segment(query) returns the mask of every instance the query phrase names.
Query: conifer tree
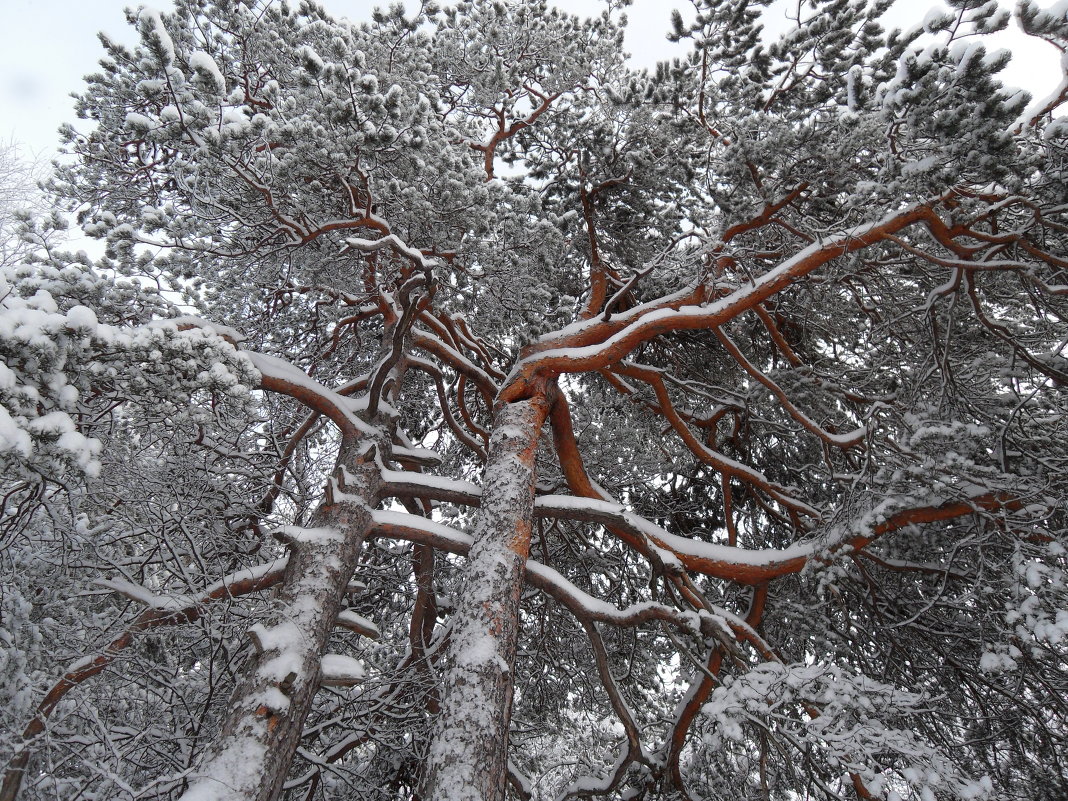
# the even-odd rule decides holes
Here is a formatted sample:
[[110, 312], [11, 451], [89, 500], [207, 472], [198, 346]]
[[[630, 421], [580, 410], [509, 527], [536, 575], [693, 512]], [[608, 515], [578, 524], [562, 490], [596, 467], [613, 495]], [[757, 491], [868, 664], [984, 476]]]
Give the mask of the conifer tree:
[[[995, 1], [951, 0], [908, 32], [883, 27], [890, 0], [815, 0], [798, 5], [781, 35], [763, 29], [775, 8], [755, 0], [693, 0], [694, 15], [675, 15], [669, 35], [689, 48], [686, 57], [642, 73], [626, 65], [621, 2], [584, 21], [538, 0], [475, 0], [378, 11], [365, 23], [340, 22], [313, 1], [177, 0], [172, 11], [129, 11], [141, 41], [132, 50], [104, 37], [105, 57], [85, 88], [52, 189], [108, 249], [99, 262], [49, 251], [3, 269], [0, 298], [3, 622], [3, 798], [272, 799], [412, 798], [903, 799], [1060, 798], [1068, 789], [1068, 528], [1068, 258], [1063, 87], [1035, 102], [997, 78], [1010, 56], [984, 44], [1011, 20]], [[1068, 5], [1020, 4], [1018, 21], [1040, 47], [1068, 43]]]

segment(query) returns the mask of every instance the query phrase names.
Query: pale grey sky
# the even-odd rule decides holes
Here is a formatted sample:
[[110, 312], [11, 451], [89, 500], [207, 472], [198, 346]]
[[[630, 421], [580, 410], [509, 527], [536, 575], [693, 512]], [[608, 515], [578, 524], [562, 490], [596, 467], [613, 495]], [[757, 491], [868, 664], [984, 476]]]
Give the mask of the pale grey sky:
[[[69, 93], [80, 88], [82, 76], [94, 70], [101, 51], [95, 33], [101, 29], [121, 41], [134, 41], [123, 16], [124, 0], [0, 0], [0, 140], [13, 139], [48, 158], [58, 141], [57, 128], [64, 121], [75, 122]], [[671, 7], [691, 7], [688, 2], [665, 0], [637, 0], [628, 12], [631, 21], [626, 44], [636, 63], [644, 67], [680, 52], [665, 40]], [[1000, 46], [1011, 48], [1016, 56], [1006, 75], [1006, 82], [1023, 87], [1040, 96], [1048, 92], [1060, 78], [1056, 51], [1049, 45], [1031, 40], [1016, 31], [1001, 35]], [[919, 23], [938, 0], [900, 0], [888, 22], [907, 28]], [[388, 5], [380, 0], [324, 0], [324, 5], [334, 14], [356, 20], [366, 18], [374, 5]], [[558, 0], [558, 5], [577, 14], [596, 14], [603, 5], [597, 0]], [[149, 4], [166, 8], [168, 0], [154, 0]]]

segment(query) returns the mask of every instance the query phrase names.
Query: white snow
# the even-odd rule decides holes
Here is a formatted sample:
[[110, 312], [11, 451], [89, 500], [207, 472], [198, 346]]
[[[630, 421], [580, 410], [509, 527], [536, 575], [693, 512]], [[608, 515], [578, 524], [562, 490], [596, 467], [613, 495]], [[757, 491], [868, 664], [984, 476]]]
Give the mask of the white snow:
[[407, 459], [420, 464], [439, 464], [442, 460], [441, 455], [430, 449], [414, 447], [406, 447], [394, 445], [392, 449], [393, 457], [401, 459]]
[[92, 310], [87, 307], [81, 305], [77, 305], [70, 308], [66, 314], [66, 322], [69, 327], [82, 333], [92, 334], [96, 330], [98, 323], [96, 315]]
[[190, 315], [184, 315], [151, 321], [146, 327], [151, 328], [165, 328], [177, 331], [192, 329], [202, 329], [208, 334], [214, 333], [233, 344], [237, 344], [246, 340], [245, 336], [235, 328], [209, 321], [202, 318]]
[[278, 573], [284, 570], [288, 560], [287, 555], [269, 562], [236, 571], [207, 587], [203, 595], [210, 595], [225, 587], [229, 587], [245, 581], [251, 581], [262, 578], [273, 573]]
[[202, 73], [210, 78], [220, 92], [224, 92], [226, 88], [226, 82], [224, 77], [214, 59], [208, 53], [201, 51], [194, 51], [189, 57], [189, 63], [192, 68], [198, 72]]
[[140, 9], [139, 16], [148, 20], [151, 32], [156, 36], [163, 52], [165, 64], [171, 64], [175, 57], [175, 49], [174, 44], [164, 24], [161, 12], [154, 8], [145, 6]]
[[438, 264], [436, 260], [428, 259], [417, 249], [410, 246], [394, 234], [389, 234], [378, 239], [372, 240], [357, 238], [349, 238], [345, 240], [345, 247], [364, 253], [372, 253], [387, 248], [391, 249], [423, 267], [428, 267]]
[[480, 487], [470, 482], [429, 474], [381, 469], [382, 480], [387, 483], [408, 485], [426, 489], [428, 496], [440, 499], [441, 494], [455, 497], [468, 497], [476, 500], [481, 497], [482, 492]]
[[1014, 670], [1017, 666], [1016, 662], [1006, 654], [989, 651], [984, 651], [980, 659], [979, 669], [986, 673], [994, 673]]
[[466, 553], [473, 541], [471, 535], [465, 533], [429, 519], [406, 513], [387, 510], [374, 510], [371, 514], [375, 523], [405, 528], [415, 528], [426, 532], [444, 545], [451, 545], [461, 553]]
[[266, 756], [266, 747], [257, 740], [253, 732], [232, 737], [226, 749], [204, 764], [190, 783], [189, 787], [179, 801], [231, 801], [236, 797], [251, 797], [251, 790], [256, 787], [263, 770], [263, 763]]
[[337, 619], [338, 625], [360, 633], [373, 639], [378, 639], [380, 636], [380, 631], [375, 623], [369, 619], [360, 615], [352, 610], [346, 609], [339, 612]]
[[329, 686], [347, 686], [366, 679], [366, 671], [362, 662], [349, 656], [337, 654], [325, 654], [321, 660], [322, 684]]
[[314, 68], [316, 72], [321, 72], [325, 66], [323, 60], [314, 49], [307, 45], [303, 45], [296, 50], [298, 56], [311, 64]]
[[191, 598], [185, 595], [177, 596], [157, 595], [147, 588], [121, 578], [114, 578], [110, 579], [99, 579], [94, 582], [103, 587], [108, 588], [142, 604], [148, 608], [174, 610], [185, 608], [190, 604]]
[[24, 457], [29, 457], [33, 451], [33, 444], [29, 435], [12, 417], [4, 407], [0, 405], [0, 453], [13, 451]]
[[313, 543], [318, 544], [332, 542], [340, 542], [344, 540], [344, 532], [335, 527], [321, 527], [309, 528], [292, 525], [281, 528], [282, 540], [297, 543]]
[[932, 155], [920, 159], [907, 162], [902, 165], [901, 170], [902, 175], [906, 177], [921, 175], [930, 171], [939, 165], [939, 156]]
[[934, 6], [927, 11], [921, 24], [925, 31], [930, 32], [941, 29], [952, 22], [953, 16], [946, 11], [944, 7]]
[[317, 395], [358, 432], [372, 436], [376, 434], [376, 430], [364, 422], [349, 409], [349, 399], [338, 394], [309, 376], [298, 367], [276, 356], [249, 351], [242, 351], [261, 374]]
[[143, 114], [135, 112], [130, 112], [125, 115], [125, 123], [128, 127], [137, 131], [144, 132], [150, 131], [154, 126], [153, 120], [147, 116]]
[[817, 541], [797, 543], [781, 549], [760, 549], [750, 550], [698, 541], [672, 534], [640, 516], [630, 512], [620, 505], [599, 500], [566, 496], [551, 495], [537, 497], [534, 507], [539, 510], [563, 513], [570, 511], [593, 513], [610, 522], [617, 520], [642, 533], [654, 544], [675, 553], [727, 564], [740, 564], [758, 566], [766, 566], [800, 557], [807, 557], [824, 549], [827, 544]]
[[252, 626], [248, 632], [262, 651], [267, 652], [275, 650], [284, 651], [300, 644], [303, 639], [303, 634], [298, 626], [294, 622], [286, 621], [270, 627], [259, 624]]
[[573, 606], [585, 614], [599, 621], [621, 623], [626, 622], [644, 611], [662, 607], [662, 605], [652, 602], [640, 602], [621, 609], [613, 604], [595, 597], [580, 589], [556, 570], [535, 560], [528, 560], [526, 567], [527, 574], [541, 580], [542, 585], [556, 587], [560, 592], [555, 594], [566, 596]]

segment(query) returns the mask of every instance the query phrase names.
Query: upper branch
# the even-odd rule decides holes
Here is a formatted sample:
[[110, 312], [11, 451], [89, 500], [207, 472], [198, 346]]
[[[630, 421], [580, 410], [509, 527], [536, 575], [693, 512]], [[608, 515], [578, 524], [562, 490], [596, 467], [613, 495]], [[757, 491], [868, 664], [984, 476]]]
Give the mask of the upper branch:
[[636, 307], [608, 321], [596, 320], [571, 326], [531, 347], [513, 370], [500, 396], [504, 400], [522, 396], [537, 377], [598, 370], [619, 361], [641, 344], [662, 335], [685, 330], [707, 329], [720, 326], [778, 293], [795, 281], [808, 275], [836, 258], [865, 248], [917, 223], [937, 219], [928, 205], [915, 205], [875, 222], [862, 225], [810, 245], [777, 267], [718, 298], [710, 299], [713, 289], [703, 286], [696, 286], [684, 292]]

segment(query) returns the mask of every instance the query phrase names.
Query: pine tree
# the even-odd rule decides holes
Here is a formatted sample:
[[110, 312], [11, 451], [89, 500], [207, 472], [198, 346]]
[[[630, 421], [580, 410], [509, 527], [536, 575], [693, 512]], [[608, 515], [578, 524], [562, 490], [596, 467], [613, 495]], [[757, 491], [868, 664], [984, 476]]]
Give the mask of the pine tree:
[[[106, 57], [77, 102], [87, 130], [66, 129], [68, 153], [51, 187], [108, 250], [99, 263], [50, 251], [4, 271], [0, 323], [0, 459], [4, 459], [2, 650], [6, 768], [0, 798], [379, 799], [624, 798], [1058, 798], [1068, 787], [1067, 438], [1068, 261], [1062, 89], [1037, 103], [998, 82], [1009, 56], [982, 43], [1010, 21], [994, 2], [953, 1], [908, 33], [882, 27], [889, 0], [817, 0], [799, 5], [782, 35], [767, 35], [765, 2], [696, 0], [693, 22], [675, 16], [671, 36], [690, 47], [686, 58], [638, 73], [623, 58], [621, 3], [586, 21], [537, 1], [483, 0], [378, 11], [366, 24], [338, 22], [316, 3], [178, 0], [172, 12], [129, 12], [142, 41], [132, 50], [104, 38]], [[1060, 48], [1068, 38], [1064, 3], [1047, 12], [1025, 2], [1018, 13], [1025, 31]]]

